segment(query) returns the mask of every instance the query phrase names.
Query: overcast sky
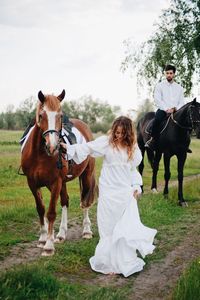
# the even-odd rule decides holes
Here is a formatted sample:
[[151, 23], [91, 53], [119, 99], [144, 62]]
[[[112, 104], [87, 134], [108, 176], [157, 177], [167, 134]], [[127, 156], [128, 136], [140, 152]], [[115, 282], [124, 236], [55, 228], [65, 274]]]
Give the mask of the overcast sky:
[[24, 100], [32, 95], [36, 97], [40, 89], [45, 93], [59, 94], [65, 88], [67, 97], [65, 101], [78, 98], [84, 95], [91, 95], [96, 98], [106, 101], [113, 105], [121, 105], [124, 110], [137, 107], [138, 98], [135, 79], [128, 74], [120, 73], [120, 64], [124, 56], [123, 40], [131, 37], [140, 42], [147, 39], [154, 30], [153, 24], [157, 21], [162, 9], [168, 7], [169, 0], [61, 0], [0, 0], [0, 111], [5, 110], [8, 105], [13, 103], [16, 108]]

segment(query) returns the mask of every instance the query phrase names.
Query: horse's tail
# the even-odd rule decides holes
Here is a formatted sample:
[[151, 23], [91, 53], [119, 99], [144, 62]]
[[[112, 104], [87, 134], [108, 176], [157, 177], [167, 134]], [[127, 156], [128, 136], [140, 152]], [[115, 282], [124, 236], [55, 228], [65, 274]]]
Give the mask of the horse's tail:
[[150, 163], [152, 170], [153, 168], [153, 166], [155, 157], [154, 152], [150, 149], [148, 148], [146, 149], [148, 161]]

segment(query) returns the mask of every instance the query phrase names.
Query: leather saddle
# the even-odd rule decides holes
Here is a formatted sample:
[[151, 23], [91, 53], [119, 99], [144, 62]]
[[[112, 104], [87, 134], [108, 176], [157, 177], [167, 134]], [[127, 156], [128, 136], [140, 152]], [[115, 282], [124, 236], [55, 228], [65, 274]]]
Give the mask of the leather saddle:
[[68, 116], [64, 114], [63, 117], [62, 121], [62, 125], [66, 132], [63, 136], [64, 137], [66, 137], [70, 144], [74, 144], [77, 143], [77, 140], [75, 135], [72, 131], [72, 127], [74, 126], [72, 122], [70, 121]]
[[[69, 120], [68, 116], [64, 114], [63, 117], [62, 121], [62, 125], [65, 130], [66, 133], [64, 135], [71, 145], [77, 143], [77, 140], [75, 135], [72, 131], [73, 123]], [[35, 119], [36, 118], [32, 119], [30, 123], [25, 130], [22, 137], [21, 138], [19, 142], [22, 145], [24, 142], [27, 135], [31, 128], [31, 127], [35, 125]], [[65, 139], [63, 139], [63, 142], [65, 142]]]

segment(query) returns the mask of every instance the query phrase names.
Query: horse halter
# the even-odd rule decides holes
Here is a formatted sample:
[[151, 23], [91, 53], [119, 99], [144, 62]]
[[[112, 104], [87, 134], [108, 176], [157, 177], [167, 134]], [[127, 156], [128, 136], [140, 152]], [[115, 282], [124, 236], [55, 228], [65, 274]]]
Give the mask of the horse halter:
[[62, 139], [62, 114], [61, 117], [61, 127], [59, 131], [58, 130], [50, 129], [47, 130], [42, 133], [42, 137], [45, 138], [47, 134], [50, 134], [55, 133], [58, 137], [58, 159], [56, 163], [56, 165], [58, 169], [62, 169], [63, 168], [62, 157], [62, 150], [60, 146], [60, 143]]
[[62, 114], [61, 116], [61, 129], [60, 130], [48, 129], [42, 133], [43, 138], [45, 138], [47, 134], [48, 134], [51, 133], [49, 134], [55, 133], [59, 138], [59, 139], [63, 136], [61, 135], [62, 127]]
[[57, 136], [60, 137], [60, 131], [55, 130], [51, 129], [44, 131], [42, 134], [43, 137], [45, 138], [48, 133], [53, 134], [51, 133], [56, 133]]

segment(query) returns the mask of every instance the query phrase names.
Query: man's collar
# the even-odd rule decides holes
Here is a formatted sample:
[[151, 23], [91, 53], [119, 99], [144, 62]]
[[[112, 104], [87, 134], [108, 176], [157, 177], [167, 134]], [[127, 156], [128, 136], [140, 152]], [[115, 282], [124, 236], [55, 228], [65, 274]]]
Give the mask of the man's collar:
[[166, 78], [165, 81], [168, 85], [172, 85], [172, 84], [176, 82], [173, 80], [169, 82]]

